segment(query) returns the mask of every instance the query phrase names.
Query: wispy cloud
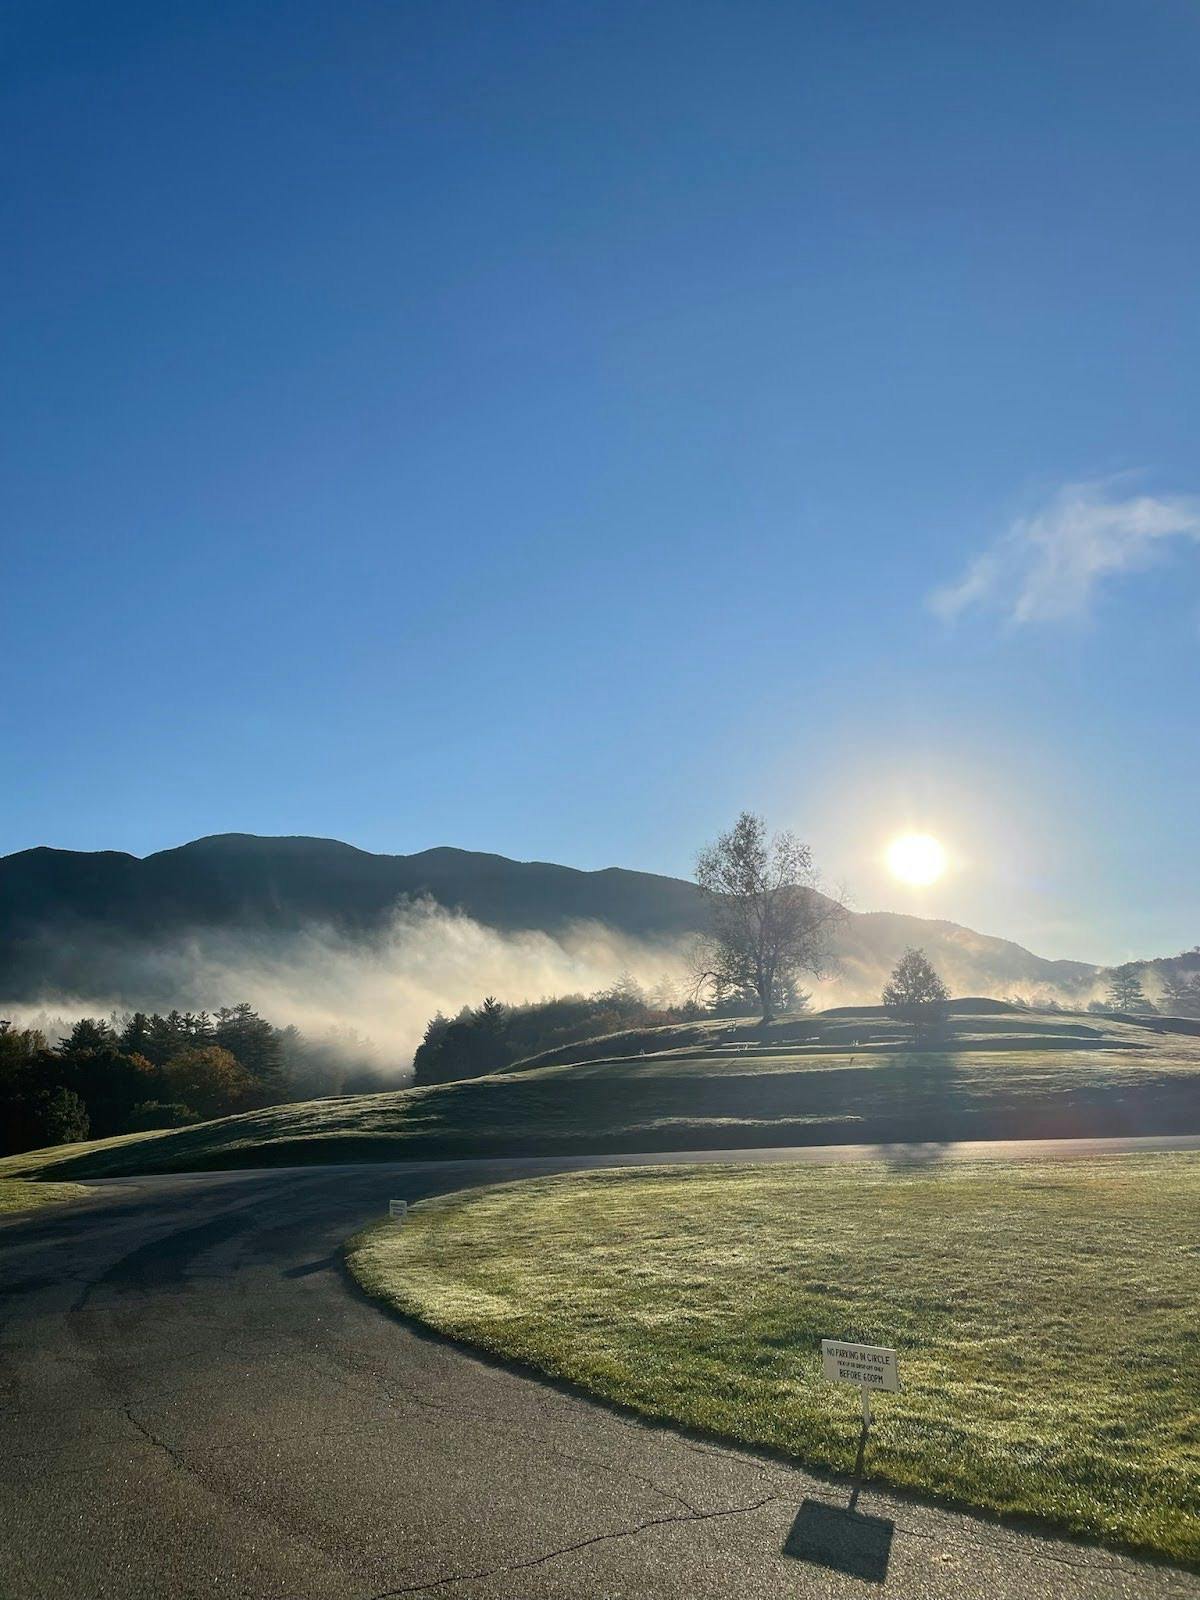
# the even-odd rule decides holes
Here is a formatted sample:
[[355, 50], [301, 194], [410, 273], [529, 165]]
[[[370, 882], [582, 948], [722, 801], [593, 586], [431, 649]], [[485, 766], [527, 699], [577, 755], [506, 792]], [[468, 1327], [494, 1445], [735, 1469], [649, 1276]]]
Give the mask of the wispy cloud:
[[931, 609], [950, 621], [976, 605], [997, 609], [1015, 624], [1061, 620], [1086, 614], [1100, 584], [1119, 575], [1145, 569], [1166, 555], [1171, 540], [1200, 541], [1200, 500], [1193, 497], [1114, 497], [1111, 481], [1068, 485], [1038, 514], [1016, 521], [991, 547], [977, 556], [958, 580], [934, 591], [929, 598]]

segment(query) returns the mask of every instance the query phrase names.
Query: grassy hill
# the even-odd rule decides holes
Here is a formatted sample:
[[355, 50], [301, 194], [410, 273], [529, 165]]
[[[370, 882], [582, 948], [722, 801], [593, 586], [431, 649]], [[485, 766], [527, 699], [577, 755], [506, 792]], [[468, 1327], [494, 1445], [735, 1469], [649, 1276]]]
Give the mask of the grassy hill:
[[1162, 1023], [1026, 1012], [993, 1001], [958, 1001], [939, 1047], [914, 1051], [903, 1030], [874, 1008], [844, 1008], [762, 1027], [745, 1021], [700, 1023], [601, 1039], [485, 1077], [426, 1088], [287, 1104], [189, 1127], [30, 1152], [0, 1161], [0, 1177], [36, 1176], [69, 1179], [148, 1172], [324, 1162], [846, 1143], [897, 1144], [968, 1139], [1200, 1132], [1200, 1039]]
[[89, 1192], [81, 1185], [62, 1183], [31, 1182], [16, 1178], [0, 1178], [0, 1215], [11, 1212], [22, 1212], [49, 1204], [83, 1197]]

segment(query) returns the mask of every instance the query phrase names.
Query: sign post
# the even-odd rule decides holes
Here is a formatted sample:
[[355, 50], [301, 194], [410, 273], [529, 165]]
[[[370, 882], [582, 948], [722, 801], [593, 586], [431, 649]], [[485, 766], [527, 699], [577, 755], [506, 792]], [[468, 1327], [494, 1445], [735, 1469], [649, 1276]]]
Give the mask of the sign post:
[[854, 1476], [860, 1476], [868, 1433], [874, 1419], [871, 1407], [871, 1391], [899, 1392], [900, 1386], [896, 1349], [879, 1347], [823, 1339], [821, 1346], [823, 1376], [826, 1381], [856, 1383], [861, 1389], [862, 1425]]
[[389, 1216], [391, 1220], [398, 1222], [405, 1221], [408, 1209], [408, 1201], [399, 1199], [391, 1199], [389, 1203]]

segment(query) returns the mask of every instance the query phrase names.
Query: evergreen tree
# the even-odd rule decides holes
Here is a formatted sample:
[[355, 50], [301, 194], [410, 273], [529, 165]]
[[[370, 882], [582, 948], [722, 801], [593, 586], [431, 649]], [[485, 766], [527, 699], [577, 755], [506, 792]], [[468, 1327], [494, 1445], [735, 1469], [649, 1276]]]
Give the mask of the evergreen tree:
[[75, 1023], [67, 1037], [60, 1042], [59, 1053], [65, 1056], [81, 1056], [90, 1052], [113, 1047], [117, 1042], [113, 1028], [105, 1020], [85, 1017]]
[[646, 1009], [647, 999], [642, 987], [630, 972], [624, 971], [608, 989], [601, 992], [599, 997], [620, 1015], [636, 1016]]
[[212, 1045], [215, 1041], [215, 1025], [206, 1010], [194, 1014], [189, 1012], [184, 1014], [181, 1020], [181, 1024], [190, 1044], [201, 1046]]
[[287, 1085], [283, 1062], [283, 1045], [279, 1032], [247, 1003], [243, 1002], [232, 1007], [224, 1007], [219, 1010], [213, 1027], [212, 1040], [218, 1046], [232, 1054], [255, 1082], [260, 1103], [275, 1103], [287, 1098]]
[[1200, 1017], [1200, 971], [1190, 972], [1180, 969], [1171, 969], [1163, 976], [1163, 990], [1162, 1007], [1171, 1015], [1187, 1017]]
[[181, 1013], [177, 1010], [173, 1010], [164, 1017], [156, 1013], [150, 1019], [150, 1034], [147, 1048], [144, 1053], [156, 1067], [164, 1067], [174, 1054], [188, 1043], [188, 1038]]
[[915, 1037], [944, 1019], [949, 992], [921, 949], [909, 948], [895, 966], [881, 997], [883, 1006], [900, 1020], [912, 1024]]
[[137, 1011], [128, 1018], [118, 1037], [119, 1046], [123, 1052], [137, 1054], [154, 1061], [151, 1020], [145, 1012]]
[[1147, 1012], [1153, 1009], [1148, 1002], [1137, 968], [1132, 965], [1126, 965], [1112, 970], [1109, 979], [1106, 994], [1106, 1003], [1110, 1010], [1122, 1012]]
[[476, 1024], [484, 1031], [498, 1034], [502, 1031], [507, 1013], [507, 1008], [493, 996], [486, 996], [475, 1015]]

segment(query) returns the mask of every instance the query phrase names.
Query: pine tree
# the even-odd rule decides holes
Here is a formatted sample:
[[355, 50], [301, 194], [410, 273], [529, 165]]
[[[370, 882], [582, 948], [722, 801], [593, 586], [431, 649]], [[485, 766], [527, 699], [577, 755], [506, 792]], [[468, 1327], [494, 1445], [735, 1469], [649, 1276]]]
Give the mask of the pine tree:
[[1162, 1005], [1169, 1015], [1188, 1017], [1200, 1017], [1200, 971], [1170, 970], [1163, 976], [1163, 989]]
[[119, 1036], [118, 1042], [122, 1051], [128, 1054], [138, 1054], [153, 1061], [153, 1052], [151, 1019], [144, 1012], [138, 1011], [129, 1017]]
[[949, 992], [921, 949], [909, 948], [895, 966], [881, 997], [884, 1007], [899, 1019], [912, 1024], [915, 1036], [944, 1019]]
[[256, 1013], [248, 1003], [244, 1002], [232, 1007], [223, 1007], [218, 1011], [212, 1034], [213, 1042], [233, 1055], [256, 1083], [261, 1104], [276, 1103], [287, 1098], [287, 1084], [283, 1061], [283, 1048], [279, 1033], [270, 1023]]
[[176, 1010], [172, 1010], [166, 1017], [156, 1013], [149, 1018], [149, 1035], [141, 1051], [155, 1066], [163, 1067], [169, 1059], [189, 1042], [182, 1015]]
[[215, 1037], [215, 1025], [206, 1010], [195, 1014], [189, 1012], [184, 1014], [180, 1023], [190, 1043], [201, 1047], [213, 1044]]
[[1109, 978], [1105, 1001], [1110, 1010], [1122, 1012], [1145, 1012], [1151, 1010], [1137, 969], [1130, 964], [1113, 970]]
[[506, 1016], [506, 1008], [496, 997], [488, 995], [474, 1014], [477, 1025], [486, 1031], [497, 1034], [502, 1031]]
[[78, 1020], [73, 1026], [68, 1036], [60, 1042], [59, 1054], [78, 1056], [113, 1047], [116, 1042], [114, 1031], [105, 1020], [84, 1017]]

